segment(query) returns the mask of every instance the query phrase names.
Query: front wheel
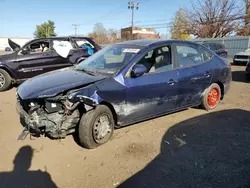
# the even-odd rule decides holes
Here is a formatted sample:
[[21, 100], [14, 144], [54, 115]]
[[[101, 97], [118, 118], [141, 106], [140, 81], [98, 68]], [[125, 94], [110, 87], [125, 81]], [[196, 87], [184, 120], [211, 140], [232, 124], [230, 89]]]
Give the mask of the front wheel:
[[221, 89], [219, 85], [215, 83], [213, 83], [210, 87], [206, 89], [205, 93], [202, 98], [202, 107], [207, 110], [211, 110], [215, 108], [218, 104], [221, 98]]
[[0, 92], [7, 90], [11, 87], [11, 78], [10, 76], [5, 70], [1, 69], [0, 70]]
[[99, 105], [99, 106], [83, 115], [80, 121], [78, 133], [79, 141], [81, 146], [88, 149], [92, 149], [104, 144], [110, 140], [113, 134], [114, 128], [114, 120], [113, 115], [109, 108], [107, 106], [103, 105]]

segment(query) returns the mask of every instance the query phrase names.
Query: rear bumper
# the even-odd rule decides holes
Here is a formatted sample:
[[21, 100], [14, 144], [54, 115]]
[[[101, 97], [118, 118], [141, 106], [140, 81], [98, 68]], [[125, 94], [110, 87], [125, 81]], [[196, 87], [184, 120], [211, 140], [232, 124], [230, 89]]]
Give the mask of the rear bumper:
[[249, 65], [247, 65], [245, 70], [246, 74], [250, 74], [250, 69]]
[[227, 82], [224, 84], [224, 94], [227, 94], [230, 89], [231, 85], [231, 81]]
[[234, 61], [237, 62], [246, 62], [246, 63], [250, 60], [248, 59], [244, 59], [234, 58]]
[[224, 87], [224, 94], [225, 96], [226, 92], [227, 94], [230, 89], [232, 81], [232, 73], [230, 73], [230, 75], [228, 79], [223, 83]]

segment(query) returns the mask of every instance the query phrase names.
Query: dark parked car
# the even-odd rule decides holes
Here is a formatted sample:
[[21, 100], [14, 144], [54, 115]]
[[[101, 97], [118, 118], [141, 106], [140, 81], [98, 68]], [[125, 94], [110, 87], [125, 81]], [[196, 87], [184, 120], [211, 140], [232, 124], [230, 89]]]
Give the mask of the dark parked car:
[[63, 138], [67, 135], [73, 133], [78, 136], [80, 144], [87, 148], [94, 148], [107, 142], [111, 137], [114, 129], [123, 126], [190, 107], [201, 105], [204, 109], [209, 110], [214, 109], [223, 98], [229, 89], [232, 78], [230, 64], [223, 58], [201, 45], [192, 42], [173, 40], [135, 40], [107, 46], [103, 49], [92, 56], [73, 67], [67, 68], [38, 76], [28, 80], [19, 86], [17, 90], [18, 110], [20, 114], [22, 124], [25, 128], [18, 139], [23, 139], [30, 132], [36, 136], [43, 135], [53, 138]]
[[205, 43], [201, 43], [209, 49], [213, 51], [219, 55], [220, 56], [224, 58], [227, 58], [228, 57], [228, 53], [227, 49], [226, 49], [224, 44], [218, 43], [204, 42]]
[[6, 53], [8, 50], [8, 52], [13, 50], [9, 47], [6, 47], [5, 49]]
[[[36, 76], [40, 74], [44, 73], [58, 69], [71, 66], [101, 49], [102, 48], [92, 40], [88, 38], [82, 37], [55, 37], [53, 38], [48, 38], [34, 39], [27, 43], [22, 47], [15, 43], [9, 39], [9, 44], [14, 51], [14, 52], [9, 54], [0, 56], [0, 91], [8, 90], [11, 86], [11, 85], [16, 83], [18, 84], [29, 78]], [[69, 52], [68, 56], [64, 57], [58, 54], [58, 52], [63, 54], [65, 50], [60, 50], [64, 48], [58, 45], [58, 51], [55, 50], [54, 46], [55, 42], [64, 44], [67, 43], [71, 50]]]

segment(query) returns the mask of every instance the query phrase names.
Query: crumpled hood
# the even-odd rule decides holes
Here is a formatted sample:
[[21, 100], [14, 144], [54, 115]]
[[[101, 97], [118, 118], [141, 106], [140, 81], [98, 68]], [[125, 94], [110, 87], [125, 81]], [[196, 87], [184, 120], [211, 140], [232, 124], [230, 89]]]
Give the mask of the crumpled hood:
[[74, 88], [87, 85], [96, 82], [105, 78], [106, 77], [100, 76], [93, 76], [85, 73], [81, 71], [78, 71], [65, 68], [67, 69], [63, 69], [55, 71], [35, 77], [29, 79], [19, 86], [17, 90], [18, 95], [24, 100], [38, 98], [51, 97], [55, 96], [60, 93]]

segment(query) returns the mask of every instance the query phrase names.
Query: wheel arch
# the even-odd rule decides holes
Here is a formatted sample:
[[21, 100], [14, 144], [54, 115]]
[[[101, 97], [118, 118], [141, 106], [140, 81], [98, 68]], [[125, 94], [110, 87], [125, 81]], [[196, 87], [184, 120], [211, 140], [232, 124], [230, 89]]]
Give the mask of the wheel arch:
[[224, 85], [221, 81], [217, 81], [213, 83], [215, 83], [218, 84], [221, 90], [221, 98], [219, 99], [223, 100], [224, 96]]
[[9, 74], [12, 79], [15, 79], [12, 77], [14, 77], [13, 73], [7, 68], [4, 66], [0, 66], [0, 70], [1, 69], [5, 71]]
[[104, 105], [108, 107], [111, 111], [114, 119], [115, 125], [117, 125], [118, 121], [118, 117], [116, 112], [112, 104], [106, 101], [102, 101], [100, 104], [100, 105]]

